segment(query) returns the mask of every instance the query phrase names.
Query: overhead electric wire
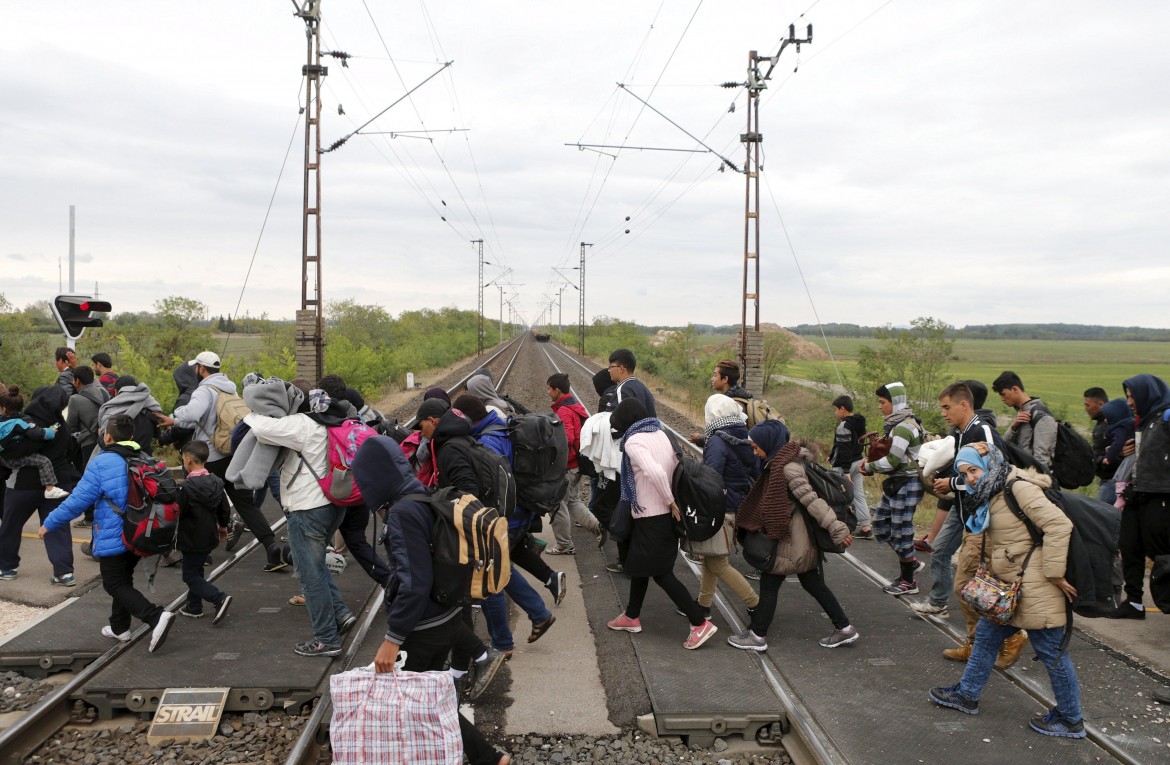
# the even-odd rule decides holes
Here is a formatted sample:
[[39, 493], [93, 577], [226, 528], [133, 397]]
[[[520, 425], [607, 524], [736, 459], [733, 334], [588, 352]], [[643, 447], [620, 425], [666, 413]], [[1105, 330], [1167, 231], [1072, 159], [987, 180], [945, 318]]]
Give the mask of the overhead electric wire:
[[759, 173], [764, 177], [765, 184], [787, 242], [803, 286], [819, 328], [832, 364], [840, 385], [845, 388], [845, 383], [838, 364], [833, 354], [813, 297], [783, 218], [780, 212], [779, 207], [767, 177], [763, 172]]
[[[475, 213], [471, 208], [442, 155], [432, 142], [429, 144], [461, 202], [474, 223], [480, 238], [484, 240], [494, 259], [501, 262], [503, 258], [502, 254], [497, 255], [490, 241], [484, 234], [479, 221]], [[370, 20], [376, 34], [386, 53], [390, 56], [389, 47], [369, 7], [367, 0], [362, 0], [362, 4]], [[413, 99], [407, 98], [420, 123], [424, 128], [426, 123]], [[396, 63], [392, 61], [392, 65], [401, 83], [405, 88], [405, 82]]]
[[[258, 252], [274, 203], [291, 151], [301, 124], [301, 114], [298, 113], [286, 152], [272, 192], [242, 285], [235, 310], [229, 318], [237, 317]], [[220, 355], [225, 355], [233, 332], [228, 332]], [[302, 79], [301, 88], [298, 92], [298, 102], [300, 97], [300, 92], [304, 87], [304, 79]]]

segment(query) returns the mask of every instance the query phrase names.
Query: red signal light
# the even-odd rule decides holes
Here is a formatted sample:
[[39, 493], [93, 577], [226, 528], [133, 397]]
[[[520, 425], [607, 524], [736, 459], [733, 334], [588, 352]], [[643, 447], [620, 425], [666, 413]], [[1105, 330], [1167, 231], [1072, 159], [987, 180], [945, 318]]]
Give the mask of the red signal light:
[[90, 304], [87, 300], [78, 306], [79, 310], [84, 311], [90, 311]]

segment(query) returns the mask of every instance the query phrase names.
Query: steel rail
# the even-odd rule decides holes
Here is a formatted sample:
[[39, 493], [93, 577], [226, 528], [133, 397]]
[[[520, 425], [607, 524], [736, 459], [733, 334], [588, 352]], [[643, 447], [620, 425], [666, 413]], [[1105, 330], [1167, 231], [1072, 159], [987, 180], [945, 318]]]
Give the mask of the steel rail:
[[[1088, 739], [1117, 760], [1128, 765], [1142, 765], [1141, 761], [1137, 760], [1106, 735], [1096, 726], [1086, 722], [1085, 727]], [[1000, 671], [1004, 676], [1039, 702], [1049, 707], [1055, 704], [1054, 697], [1043, 689], [1038, 682], [1015, 671], [1009, 669]], [[889, 582], [851, 553], [847, 552], [839, 556], [864, 576], [881, 587]], [[966, 635], [947, 622], [931, 618], [925, 619], [942, 632], [961, 642], [966, 639]], [[720, 601], [720, 610], [729, 622], [734, 622], [737, 630], [740, 626], [733, 612], [723, 599], [722, 594], [717, 591], [717, 597]], [[592, 374], [586, 365], [559, 347], [554, 346], [561, 353], [584, 370]], [[678, 435], [681, 441], [701, 454], [701, 450], [696, 447], [671, 427], [663, 423], [664, 428]], [[688, 561], [692, 568], [697, 574], [697, 567]], [[826, 763], [837, 760], [821, 760]]]
[[[843, 765], [849, 761], [832, 741], [831, 735], [808, 714], [797, 701], [797, 694], [785, 678], [782, 671], [772, 658], [761, 652], [748, 652], [770, 688], [780, 701], [792, 730], [796, 732], [802, 746], [818, 765]], [[746, 628], [721, 592], [717, 588], [715, 599], [721, 613], [726, 620], [738, 633]], [[702, 450], [689, 441], [687, 437], [663, 422], [661, 427], [675, 435], [678, 442], [685, 445], [701, 458]], [[559, 347], [552, 346], [589, 375], [596, 374], [579, 360]], [[698, 578], [700, 574], [698, 565], [684, 556], [684, 560], [693, 575]], [[557, 372], [562, 371], [546, 349], [542, 349], [550, 363]]]
[[[31, 708], [10, 727], [0, 733], [0, 765], [17, 765], [29, 754], [34, 751], [70, 721], [71, 695], [83, 689], [86, 684], [103, 669], [117, 660], [153, 630], [143, 623], [132, 635], [128, 642], [120, 642], [90, 663], [67, 682], [59, 687]], [[242, 561], [259, 546], [259, 541], [255, 538], [210, 572], [207, 581], [213, 581]], [[173, 611], [186, 601], [186, 592], [164, 606], [166, 611]], [[286, 521], [283, 517], [271, 525], [274, 533], [282, 529]]]
[[[359, 626], [360, 631], [351, 641], [349, 647], [338, 663], [332, 665], [312, 714], [285, 761], [285, 765], [309, 765], [317, 762], [328, 737], [327, 717], [332, 713], [332, 704], [328, 682], [334, 666], [340, 667], [339, 671], [345, 671], [349, 669], [370, 628], [379, 614], [384, 595], [383, 591], [367, 600]], [[498, 351], [490, 356], [474, 370], [447, 389], [449, 397], [464, 386], [477, 370], [492, 363], [519, 342], [516, 350], [500, 377], [500, 386], [508, 375], [524, 344], [526, 334], [521, 333]], [[410, 428], [417, 422], [417, 418], [413, 418], [404, 426]], [[377, 514], [373, 513], [376, 528]]]

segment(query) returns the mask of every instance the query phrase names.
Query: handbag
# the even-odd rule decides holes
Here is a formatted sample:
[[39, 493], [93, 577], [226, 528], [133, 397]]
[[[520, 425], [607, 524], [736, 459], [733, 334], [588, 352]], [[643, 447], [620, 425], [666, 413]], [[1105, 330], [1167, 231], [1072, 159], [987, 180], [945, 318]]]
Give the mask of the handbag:
[[629, 541], [632, 530], [632, 513], [629, 501], [619, 501], [610, 519], [609, 526], [609, 537], [618, 543], [623, 544]]
[[859, 445], [866, 450], [866, 459], [870, 462], [875, 462], [887, 456], [892, 446], [892, 437], [876, 432], [870, 432], [858, 438]]
[[980, 565], [970, 581], [966, 583], [960, 592], [961, 598], [966, 602], [983, 618], [1000, 625], [1010, 626], [1018, 605], [1025, 569], [1036, 547], [1034, 544], [1025, 557], [1021, 566], [1020, 573], [1015, 582], [1009, 583], [1002, 581], [990, 573], [986, 559], [986, 529], [981, 542]]
[[743, 557], [748, 564], [765, 573], [770, 573], [775, 563], [778, 541], [770, 538], [762, 530], [750, 531], [740, 530], [738, 538], [743, 550]]
[[329, 735], [333, 761], [339, 765], [357, 765], [361, 763], [411, 763], [415, 765], [462, 765], [463, 750], [459, 727], [456, 692], [452, 678], [447, 672], [409, 672], [398, 669], [388, 673], [374, 673], [371, 666], [336, 674], [330, 678], [330, 694], [333, 706]]
[[730, 555], [733, 549], [735, 528], [733, 515], [726, 515], [723, 526], [711, 537], [702, 541], [695, 541], [688, 539], [683, 540], [681, 546], [683, 551], [693, 555], [712, 556], [718, 557]]

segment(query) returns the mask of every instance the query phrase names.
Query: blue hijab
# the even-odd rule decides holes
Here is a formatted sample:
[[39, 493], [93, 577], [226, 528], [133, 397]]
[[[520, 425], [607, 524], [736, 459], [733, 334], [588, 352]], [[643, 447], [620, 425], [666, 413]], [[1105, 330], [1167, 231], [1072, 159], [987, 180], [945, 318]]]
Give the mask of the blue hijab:
[[970, 495], [971, 503], [975, 505], [974, 511], [968, 514], [964, 521], [966, 528], [973, 533], [981, 533], [986, 530], [989, 522], [989, 506], [991, 498], [1004, 490], [1012, 466], [1005, 461], [1002, 451], [989, 443], [989, 453], [983, 456], [971, 445], [962, 447], [956, 455], [954, 463], [957, 470], [962, 465], [970, 465], [978, 467], [983, 470], [983, 474], [973, 486], [968, 485], [966, 490]]

